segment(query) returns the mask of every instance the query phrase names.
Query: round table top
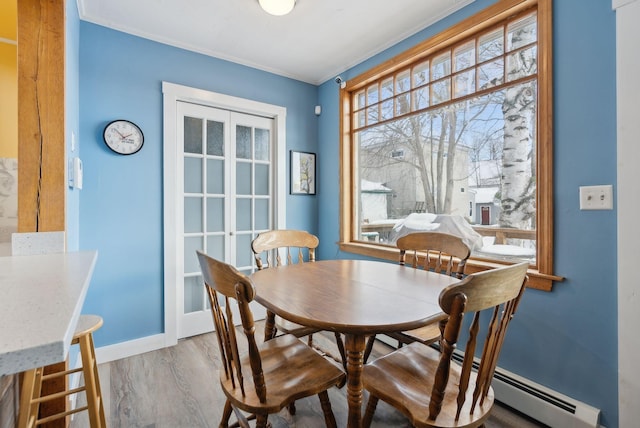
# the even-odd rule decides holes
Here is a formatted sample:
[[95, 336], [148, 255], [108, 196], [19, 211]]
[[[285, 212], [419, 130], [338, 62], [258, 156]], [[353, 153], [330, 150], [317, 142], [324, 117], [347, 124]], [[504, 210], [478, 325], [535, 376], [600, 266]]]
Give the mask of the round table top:
[[438, 303], [439, 294], [447, 286], [460, 280], [440, 274], [386, 262], [359, 260], [327, 260], [270, 268], [252, 273], [251, 278], [258, 291], [255, 300], [277, 315], [296, 323], [329, 331], [363, 334], [410, 330], [427, 324], [444, 317]]

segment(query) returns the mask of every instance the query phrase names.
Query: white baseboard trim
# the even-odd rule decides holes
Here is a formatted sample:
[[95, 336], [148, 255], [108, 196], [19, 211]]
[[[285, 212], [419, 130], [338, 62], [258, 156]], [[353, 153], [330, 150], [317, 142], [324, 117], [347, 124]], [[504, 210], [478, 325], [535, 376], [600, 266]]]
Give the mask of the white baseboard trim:
[[105, 363], [148, 352], [175, 345], [177, 343], [169, 343], [165, 334], [158, 334], [115, 344], [96, 348], [96, 358], [99, 364]]

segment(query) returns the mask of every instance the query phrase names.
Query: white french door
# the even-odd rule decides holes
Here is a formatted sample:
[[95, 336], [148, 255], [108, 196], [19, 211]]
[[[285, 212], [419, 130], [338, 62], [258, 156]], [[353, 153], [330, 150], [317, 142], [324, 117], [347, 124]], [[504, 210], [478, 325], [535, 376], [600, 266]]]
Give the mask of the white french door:
[[[284, 154], [284, 119], [286, 112], [283, 108], [199, 90], [164, 82], [163, 87], [165, 113], [164, 141], [165, 285], [165, 324], [166, 344], [170, 345], [180, 338], [211, 331], [214, 327], [196, 255], [197, 249], [233, 265], [246, 274], [253, 272], [254, 263], [250, 245], [254, 237], [261, 231], [284, 226], [285, 171]], [[255, 303], [252, 307], [256, 320], [264, 315], [264, 309]]]
[[[201, 250], [213, 257], [235, 266], [243, 273], [250, 274], [254, 269], [251, 242], [260, 231], [271, 229], [273, 224], [271, 203], [273, 188], [271, 184], [273, 119], [239, 113], [207, 106], [178, 102], [177, 112], [178, 116], [177, 125], [178, 147], [182, 147], [182, 162], [178, 166], [178, 189], [182, 188], [182, 241], [184, 260], [182, 284], [178, 283], [178, 301], [182, 300], [182, 313], [178, 321], [178, 338], [186, 337], [212, 330], [213, 326], [209, 307], [195, 250]], [[260, 310], [256, 304], [254, 310]]]

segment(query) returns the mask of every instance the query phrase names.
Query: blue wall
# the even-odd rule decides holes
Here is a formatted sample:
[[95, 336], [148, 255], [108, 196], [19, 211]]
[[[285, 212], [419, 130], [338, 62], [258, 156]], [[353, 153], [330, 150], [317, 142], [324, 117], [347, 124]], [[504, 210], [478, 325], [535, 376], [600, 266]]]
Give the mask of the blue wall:
[[[162, 332], [163, 313], [162, 278], [162, 103], [161, 84], [162, 80], [287, 107], [287, 148], [318, 153], [318, 196], [289, 196], [287, 200], [288, 227], [307, 229], [320, 235], [319, 259], [356, 257], [338, 251], [339, 197], [339, 173], [338, 86], [331, 80], [317, 87], [231, 63], [173, 48], [83, 22], [80, 26], [80, 138], [85, 169], [85, 181], [80, 200], [80, 248], [99, 250], [100, 255], [84, 311], [98, 313], [105, 318], [105, 326], [96, 333], [97, 346], [113, 344]], [[607, 1], [562, 0], [554, 2], [554, 88], [555, 272], [567, 278], [555, 286], [552, 293], [528, 290], [511, 328], [500, 362], [502, 367], [603, 410], [602, 424], [610, 428], [618, 425], [617, 382], [616, 211], [578, 211], [578, 186], [616, 183], [615, 58], [615, 15]], [[103, 144], [101, 134], [105, 123], [117, 118], [127, 118], [141, 125], [146, 140], [142, 151], [130, 157], [113, 155]], [[472, 5], [340, 75], [350, 79], [495, 2], [491, 0], [477, 0]], [[322, 116], [315, 118], [312, 106], [321, 104]]]
[[[617, 359], [617, 303], [616, 211], [579, 211], [578, 186], [616, 183], [615, 15], [608, 1], [561, 0], [554, 2], [554, 136], [555, 272], [567, 279], [555, 285], [552, 293], [528, 289], [510, 329], [499, 366], [603, 410], [601, 423], [609, 428], [618, 426]], [[321, 209], [319, 220], [320, 241], [319, 258], [353, 258], [352, 254], [340, 253], [334, 243], [338, 241], [339, 201], [338, 163], [323, 162], [319, 174], [323, 188], [319, 201]], [[319, 159], [338, 159], [338, 87], [332, 80], [320, 86], [319, 101], [323, 108], [319, 132]], [[344, 78], [352, 78], [492, 3], [488, 0], [477, 2], [381, 54], [343, 73]]]
[[[101, 346], [122, 342], [163, 332], [163, 201], [162, 81], [170, 82], [286, 107], [287, 111], [287, 151], [291, 149], [314, 152], [317, 146], [317, 118], [313, 112], [317, 101], [317, 88], [312, 85], [128, 35], [86, 22], [80, 23], [80, 136], [84, 169], [84, 184], [80, 201], [80, 248], [99, 250], [99, 257], [84, 308], [84, 312], [100, 314], [106, 322], [96, 334], [96, 345]], [[102, 131], [109, 121], [121, 118], [131, 120], [140, 126], [146, 138], [141, 152], [131, 156], [119, 156], [109, 151], [102, 141]], [[288, 227], [305, 229], [317, 233], [317, 204], [315, 196], [289, 196], [287, 200]]]

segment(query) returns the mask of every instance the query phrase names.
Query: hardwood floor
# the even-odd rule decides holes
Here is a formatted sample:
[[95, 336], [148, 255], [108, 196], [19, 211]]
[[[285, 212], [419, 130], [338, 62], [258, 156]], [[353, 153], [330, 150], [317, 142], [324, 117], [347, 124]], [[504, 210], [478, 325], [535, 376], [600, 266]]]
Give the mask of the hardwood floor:
[[[182, 340], [175, 346], [101, 365], [99, 368], [108, 426], [112, 428], [185, 428], [218, 427], [225, 398], [219, 386], [216, 369], [219, 363], [217, 344], [213, 333]], [[293, 417], [285, 410], [268, 418], [274, 428], [300, 427], [305, 428], [324, 427], [324, 420], [317, 396], [295, 402], [297, 411]], [[492, 428], [517, 427], [522, 428], [543, 426], [497, 405], [485, 427]], [[410, 427], [407, 421], [398, 411], [380, 401], [372, 427]], [[347, 402], [344, 388], [329, 390], [332, 407], [339, 427], [346, 427], [347, 413]], [[315, 334], [314, 342], [333, 355], [338, 355], [333, 335]], [[84, 428], [89, 426], [85, 411], [73, 417], [71, 428]], [[386, 345], [377, 342], [370, 359], [392, 350]], [[262, 337], [262, 332], [258, 331], [255, 337]]]

